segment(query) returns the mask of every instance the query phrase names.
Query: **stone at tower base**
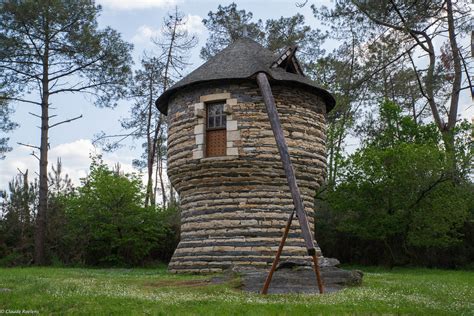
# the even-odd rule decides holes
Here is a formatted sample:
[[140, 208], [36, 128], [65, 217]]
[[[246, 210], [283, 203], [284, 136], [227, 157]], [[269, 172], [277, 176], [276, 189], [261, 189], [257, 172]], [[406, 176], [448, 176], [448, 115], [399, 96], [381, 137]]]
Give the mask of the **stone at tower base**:
[[[314, 271], [311, 266], [305, 265], [306, 266], [295, 265], [289, 262], [285, 262], [279, 266], [274, 274], [267, 294], [307, 293], [313, 293], [318, 294], [319, 292]], [[355, 270], [344, 270], [334, 265], [339, 262], [335, 259], [324, 260], [321, 269], [321, 273], [324, 284], [325, 293], [330, 293], [338, 291], [350, 286], [362, 285], [363, 271]], [[232, 273], [238, 274], [240, 278], [242, 290], [250, 292], [260, 292], [268, 274], [268, 269], [233, 269]]]

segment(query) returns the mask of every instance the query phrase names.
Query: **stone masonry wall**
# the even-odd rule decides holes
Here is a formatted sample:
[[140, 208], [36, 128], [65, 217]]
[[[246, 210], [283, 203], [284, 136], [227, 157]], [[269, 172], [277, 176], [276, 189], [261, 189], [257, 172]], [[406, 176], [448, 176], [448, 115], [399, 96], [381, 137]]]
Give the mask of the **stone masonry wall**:
[[[192, 272], [201, 273], [221, 271], [234, 265], [258, 267], [268, 267], [272, 262], [293, 204], [263, 101], [256, 83], [248, 82], [238, 84], [202, 85], [182, 89], [169, 101], [168, 172], [172, 183], [180, 195], [182, 212], [181, 240], [168, 267], [173, 272]], [[272, 84], [272, 88], [307, 214], [313, 228], [313, 207], [315, 190], [321, 185], [325, 177], [326, 164], [325, 143], [325, 105], [320, 97], [303, 89]], [[225, 112], [231, 125], [227, 132], [228, 156], [206, 158], [201, 128], [204, 123], [202, 110], [207, 97], [213, 100], [219, 96], [227, 101]], [[310, 263], [303, 241], [300, 236], [297, 219], [295, 219], [281, 259]]]

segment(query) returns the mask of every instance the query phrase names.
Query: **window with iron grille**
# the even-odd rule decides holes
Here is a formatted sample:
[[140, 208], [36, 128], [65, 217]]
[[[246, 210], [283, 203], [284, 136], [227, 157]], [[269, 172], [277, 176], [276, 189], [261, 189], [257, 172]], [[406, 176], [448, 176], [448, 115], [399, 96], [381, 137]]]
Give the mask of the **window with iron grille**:
[[225, 102], [220, 102], [210, 103], [206, 105], [207, 112], [206, 137], [206, 157], [226, 156], [226, 115], [224, 112], [224, 108]]

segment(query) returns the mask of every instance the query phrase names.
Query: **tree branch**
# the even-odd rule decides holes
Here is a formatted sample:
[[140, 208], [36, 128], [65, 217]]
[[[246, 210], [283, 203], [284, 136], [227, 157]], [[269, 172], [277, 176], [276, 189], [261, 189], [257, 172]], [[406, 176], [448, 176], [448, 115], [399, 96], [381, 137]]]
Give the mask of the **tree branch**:
[[435, 182], [430, 185], [426, 189], [422, 191], [420, 195], [415, 202], [411, 205], [410, 205], [409, 209], [411, 209], [421, 202], [422, 200], [425, 196], [427, 194], [432, 190], [438, 185], [446, 181], [450, 180], [450, 178], [445, 176], [446, 175], [442, 174], [441, 175]]
[[68, 123], [81, 118], [84, 116], [82, 114], [78, 116], [70, 119], [59, 122], [54, 124], [48, 127], [50, 128], [50, 129], [59, 125], [66, 123]]
[[4, 65], [2, 61], [2, 64], [0, 64], [0, 68], [3, 68], [14, 72], [18, 74], [20, 74], [30, 79], [34, 78], [35, 79], [41, 80], [42, 79], [38, 76], [40, 75], [32, 75], [28, 73], [21, 71], [15, 68]]
[[23, 23], [21, 23], [24, 28], [26, 32], [26, 34], [28, 38], [32, 44], [36, 52], [38, 58], [41, 59], [43, 57], [39, 49], [32, 38], [28, 28], [26, 24], [22, 22]]
[[360, 11], [364, 13], [367, 17], [375, 23], [380, 25], [404, 32], [408, 32], [417, 42], [418, 45], [423, 49], [428, 52], [428, 50], [426, 47], [414, 34], [423, 35], [422, 32], [416, 30], [408, 29], [408, 28], [392, 24], [378, 19], [370, 15], [368, 11], [364, 9], [358, 4], [355, 1], [354, 3]]
[[33, 104], [41, 106], [41, 103], [33, 101], [23, 99], [19, 98], [8, 97], [0, 96], [0, 99], [15, 101], [27, 103]]
[[93, 84], [76, 88], [65, 88], [56, 90], [49, 93], [51, 95], [60, 93], [64, 92], [68, 92], [72, 93], [76, 92], [80, 92], [84, 90], [89, 89], [95, 88], [104, 85], [111, 84], [114, 82], [101, 82], [99, 83]]
[[405, 54], [409, 54], [414, 48], [418, 46], [418, 44], [414, 44], [414, 45], [398, 56], [384, 65], [376, 69], [371, 73], [354, 83], [353, 88], [357, 87], [361, 85], [386, 68], [390, 65], [394, 63], [404, 56]]
[[[461, 88], [460, 90], [462, 90], [469, 87], [471, 88], [471, 92], [474, 87], [471, 80], [469, 70], [468, 72], [467, 64], [465, 60], [463, 55], [462, 54], [461, 50], [459, 50], [459, 55], [461, 59], [463, 65], [464, 71], [465, 71], [468, 82], [468, 87]], [[474, 46], [474, 43], [473, 44]]]
[[420, 46], [424, 50], [429, 53], [429, 52], [428, 48], [421, 43], [419, 39], [416, 35], [420, 35], [425, 36], [426, 33], [422, 31], [413, 30], [413, 29], [407, 27], [406, 25], [406, 21], [393, 0], [390, 0], [390, 2], [395, 11], [399, 17], [403, 25], [403, 30], [409, 33], [412, 37]]
[[17, 144], [23, 146], [36, 149], [39, 150], [40, 150], [40, 147], [32, 145], [26, 144], [19, 142], [17, 142]]
[[411, 54], [408, 54], [410, 61], [411, 61], [412, 67], [416, 76], [417, 82], [418, 83], [421, 94], [428, 100], [429, 103], [430, 98], [427, 96], [425, 92], [422, 84], [421, 79], [419, 76], [416, 66], [412, 57]]
[[61, 74], [50, 78], [49, 80], [52, 81], [56, 80], [60, 78], [68, 76], [72, 74], [88, 67], [99, 61], [105, 57], [107, 55], [101, 55], [100, 57], [89, 62], [73, 69], [69, 71], [65, 72]]
[[39, 161], [41, 161], [39, 157], [36, 155], [34, 151], [30, 154], [37, 159]]

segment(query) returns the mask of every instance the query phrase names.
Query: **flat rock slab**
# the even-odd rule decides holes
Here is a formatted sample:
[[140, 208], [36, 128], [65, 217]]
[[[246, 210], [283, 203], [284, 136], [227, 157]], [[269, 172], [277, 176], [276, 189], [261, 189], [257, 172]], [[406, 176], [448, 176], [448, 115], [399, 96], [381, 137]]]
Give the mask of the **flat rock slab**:
[[[295, 268], [286, 268], [278, 269], [274, 274], [268, 292], [270, 294], [303, 293], [319, 293], [315, 273], [310, 267], [299, 267]], [[336, 292], [346, 287], [350, 286], [361, 285], [363, 273], [357, 270], [349, 271], [334, 267], [321, 267], [321, 273], [326, 293]], [[242, 290], [250, 292], [260, 292], [268, 274], [268, 270], [244, 270], [239, 272], [242, 283]]]

